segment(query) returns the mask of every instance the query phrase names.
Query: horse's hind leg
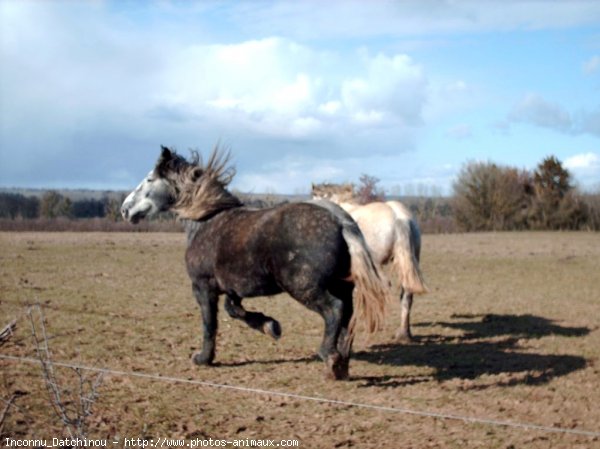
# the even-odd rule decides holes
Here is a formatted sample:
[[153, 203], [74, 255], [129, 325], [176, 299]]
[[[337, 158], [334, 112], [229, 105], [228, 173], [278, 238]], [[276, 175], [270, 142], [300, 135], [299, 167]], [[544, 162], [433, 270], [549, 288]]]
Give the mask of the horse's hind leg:
[[243, 299], [235, 295], [228, 294], [226, 295], [224, 307], [230, 317], [244, 321], [248, 326], [270, 336], [275, 339], [279, 339], [281, 335], [281, 327], [278, 321], [259, 312], [253, 312], [245, 310], [241, 303]]
[[343, 281], [338, 283], [331, 288], [331, 293], [337, 298], [341, 299], [343, 302], [343, 309], [342, 313], [340, 335], [339, 333], [337, 348], [340, 353], [347, 363], [349, 362], [353, 338], [349, 333], [349, 324], [351, 320], [353, 312], [353, 292], [354, 286], [352, 283]]
[[193, 355], [193, 362], [198, 365], [209, 365], [213, 362], [215, 354], [217, 329], [218, 323], [217, 319], [218, 303], [218, 295], [206, 286], [197, 285], [195, 282], [192, 287], [197, 302], [201, 308], [203, 324], [203, 346], [201, 352], [198, 352]]
[[310, 301], [301, 301], [309, 308], [317, 312], [323, 317], [325, 324], [324, 334], [322, 343], [318, 351], [320, 358], [326, 362], [326, 377], [337, 380], [348, 378], [348, 366], [349, 346], [347, 351], [339, 352], [338, 346], [340, 335], [342, 328], [342, 321], [347, 307], [347, 303], [323, 290], [312, 294]]
[[410, 325], [410, 313], [412, 305], [413, 299], [413, 293], [407, 292], [403, 290], [400, 296], [401, 310], [401, 314], [400, 327], [397, 332], [395, 336], [395, 340], [399, 342], [407, 343], [415, 341], [411, 332]]

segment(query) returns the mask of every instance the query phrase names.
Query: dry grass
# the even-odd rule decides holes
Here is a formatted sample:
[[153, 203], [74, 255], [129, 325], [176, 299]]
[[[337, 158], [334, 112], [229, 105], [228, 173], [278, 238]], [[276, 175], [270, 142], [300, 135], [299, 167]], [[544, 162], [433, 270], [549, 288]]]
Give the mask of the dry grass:
[[[180, 234], [0, 233], [0, 327], [24, 313], [26, 305], [37, 301], [44, 305], [54, 360], [127, 370], [386, 406], [600, 431], [599, 357], [600, 353], [600, 234], [588, 233], [513, 233], [426, 235], [423, 244], [423, 270], [432, 292], [415, 300], [413, 320], [419, 342], [410, 346], [390, 344], [399, 316], [399, 305], [392, 309], [385, 330], [374, 338], [369, 348], [359, 339], [347, 382], [324, 381], [322, 365], [313, 358], [323, 329], [320, 318], [284, 296], [246, 300], [246, 306], [272, 315], [281, 321], [284, 335], [277, 343], [221, 313], [216, 367], [202, 368], [191, 365], [190, 356], [200, 345], [199, 311], [192, 298], [183, 261], [185, 238]], [[503, 448], [512, 447], [600, 447], [594, 438], [436, 419], [190, 385], [165, 383], [146, 379], [109, 375], [104, 380], [91, 422], [90, 437], [154, 437], [299, 439], [303, 447]], [[19, 393], [6, 419], [1, 437], [59, 437], [62, 428], [49, 409], [38, 366], [0, 360], [0, 398], [7, 399]], [[15, 335], [0, 348], [0, 353], [28, 357], [34, 354], [26, 321], [20, 319]]]

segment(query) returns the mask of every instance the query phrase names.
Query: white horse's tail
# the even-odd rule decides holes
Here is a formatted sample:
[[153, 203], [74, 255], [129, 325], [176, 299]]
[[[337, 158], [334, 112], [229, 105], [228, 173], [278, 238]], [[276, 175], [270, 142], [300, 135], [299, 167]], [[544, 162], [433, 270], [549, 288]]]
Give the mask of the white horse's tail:
[[392, 267], [394, 271], [399, 277], [402, 286], [407, 293], [422, 294], [428, 291], [419, 265], [420, 245], [420, 234], [417, 226], [412, 219], [406, 220], [398, 218], [395, 224], [396, 239], [394, 247]]
[[356, 223], [348, 213], [338, 205], [326, 200], [310, 200], [309, 203], [315, 204], [328, 210], [342, 223], [342, 235], [348, 247], [351, 260], [351, 280], [354, 284], [353, 297], [353, 314], [347, 331], [351, 339], [354, 334], [357, 324], [362, 322], [368, 332], [372, 333], [382, 328], [385, 320], [387, 304], [393, 300], [389, 282], [383, 273], [377, 267], [373, 260], [363, 235]]
[[372, 333], [382, 328], [385, 320], [386, 313], [386, 306], [391, 299], [391, 291], [387, 288], [390, 284], [385, 278], [382, 272], [378, 270], [372, 259], [364, 238], [357, 225], [352, 226], [344, 226], [342, 233], [348, 246], [351, 259], [351, 274], [354, 285], [353, 298], [354, 312], [348, 328], [349, 335], [353, 335], [357, 324], [362, 322], [368, 333]]

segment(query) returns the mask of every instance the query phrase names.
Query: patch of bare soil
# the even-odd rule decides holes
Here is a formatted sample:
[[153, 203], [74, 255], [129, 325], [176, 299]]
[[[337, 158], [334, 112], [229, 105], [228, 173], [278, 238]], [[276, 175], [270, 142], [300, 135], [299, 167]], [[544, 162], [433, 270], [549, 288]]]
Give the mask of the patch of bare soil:
[[[190, 355], [201, 346], [200, 312], [193, 300], [183, 261], [185, 238], [182, 234], [0, 233], [0, 328], [17, 317], [16, 332], [0, 346], [0, 355], [36, 358], [26, 313], [28, 304], [41, 303], [48, 322], [49, 343], [54, 361], [74, 363], [120, 371], [106, 374], [89, 419], [88, 438], [117, 439], [122, 447], [126, 438], [169, 438], [229, 440], [299, 440], [300, 447], [421, 448], [497, 448], [600, 447], [599, 437], [544, 429], [600, 432], [600, 393], [598, 360], [600, 355], [600, 235], [591, 233], [502, 233], [424, 236], [422, 265], [431, 293], [415, 299], [413, 318], [415, 344], [397, 344], [391, 341], [399, 321], [399, 304], [392, 305], [385, 329], [370, 340], [357, 339], [348, 382], [325, 381], [322, 363], [314, 357], [324, 328], [320, 318], [285, 295], [245, 300], [245, 307], [277, 317], [283, 328], [283, 337], [277, 342], [220, 312], [216, 367], [199, 368], [191, 363]], [[0, 358], [0, 398], [12, 402], [2, 417], [1, 438], [44, 438], [65, 436], [64, 428], [52, 409], [38, 365]], [[67, 398], [77, 399], [77, 378], [70, 368], [56, 366], [56, 373]], [[541, 427], [506, 426], [507, 422]]]

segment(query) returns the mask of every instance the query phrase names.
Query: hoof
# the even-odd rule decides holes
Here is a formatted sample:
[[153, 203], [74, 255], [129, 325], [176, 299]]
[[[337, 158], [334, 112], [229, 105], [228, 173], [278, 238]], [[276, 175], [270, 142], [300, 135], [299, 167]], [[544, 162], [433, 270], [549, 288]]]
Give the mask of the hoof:
[[340, 354], [332, 354], [327, 357], [326, 362], [326, 378], [330, 380], [343, 380], [348, 379], [349, 375], [349, 358], [342, 358]]
[[209, 366], [213, 364], [214, 356], [214, 354], [207, 354], [203, 352], [198, 352], [193, 355], [192, 360], [194, 364], [201, 366]]
[[263, 326], [263, 332], [267, 335], [271, 336], [273, 339], [277, 340], [281, 337], [282, 333], [282, 330], [280, 325], [278, 321], [274, 320], [273, 320], [266, 322]]
[[408, 344], [413, 343], [416, 341], [414, 337], [409, 333], [398, 331], [395, 336], [394, 338], [395, 342], [399, 343]]

